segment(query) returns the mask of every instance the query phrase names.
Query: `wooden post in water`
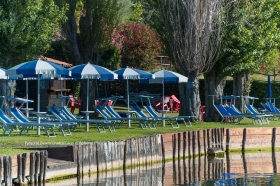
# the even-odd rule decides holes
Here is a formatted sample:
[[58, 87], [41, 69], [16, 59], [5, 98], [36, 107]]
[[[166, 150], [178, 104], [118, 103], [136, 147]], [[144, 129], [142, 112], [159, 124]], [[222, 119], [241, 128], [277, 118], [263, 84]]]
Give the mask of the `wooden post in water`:
[[176, 134], [173, 134], [172, 137], [172, 141], [173, 145], [172, 143], [173, 155], [173, 161], [175, 161], [176, 151]]
[[30, 166], [29, 171], [30, 183], [34, 183], [34, 171], [35, 157], [34, 153], [30, 153]]
[[197, 139], [198, 153], [200, 157], [201, 154], [201, 149], [200, 136], [200, 130], [198, 130], [197, 133]]
[[11, 186], [12, 184], [12, 172], [11, 170], [12, 166], [11, 157], [9, 156], [4, 156], [3, 159], [4, 174], [4, 178], [5, 184], [7, 186]]
[[0, 179], [2, 182], [2, 172], [3, 174], [2, 165], [2, 157], [0, 157]]
[[178, 133], [178, 158], [180, 161], [180, 153], [181, 147], [180, 149], [181, 145], [181, 133]]
[[226, 152], [229, 152], [229, 148], [230, 138], [230, 130], [228, 129], [226, 129]]
[[[92, 145], [94, 144], [90, 143], [88, 149], [88, 157], [89, 171], [88, 169], [89, 173], [91, 173], [93, 171], [92, 166], [93, 160], [93, 156]], [[90, 175], [92, 174], [88, 174]]]
[[217, 147], [217, 142], [216, 144], [217, 141], [216, 128], [211, 129], [212, 131], [211, 136], [212, 134], [212, 139], [211, 137], [212, 143], [212, 147]]
[[278, 172], [277, 169], [277, 164], [275, 152], [275, 148], [272, 148], [272, 158], [273, 172], [274, 173], [276, 174]]
[[207, 137], [206, 134], [206, 130], [203, 130], [203, 137], [204, 151], [205, 156], [207, 153], [207, 145], [206, 141]]
[[186, 155], [186, 143], [187, 145], [186, 140], [186, 132], [183, 132], [183, 158], [185, 161]]
[[82, 154], [81, 158], [82, 162], [82, 178], [84, 174], [84, 168], [85, 164], [84, 166], [86, 156], [85, 158], [85, 149], [86, 145], [84, 144], [81, 145], [82, 149], [80, 150], [82, 150]]
[[243, 161], [244, 173], [247, 174], [248, 172], [246, 159], [245, 155], [245, 151], [242, 151], [242, 157]]
[[79, 179], [81, 175], [81, 165], [82, 167], [81, 163], [82, 165], [81, 161], [82, 151], [81, 153], [82, 149], [81, 151], [81, 145], [78, 145], [77, 148], [77, 175]]
[[45, 181], [46, 175], [47, 165], [48, 155], [48, 151], [44, 151], [44, 167], [43, 172], [44, 170], [43, 177], [43, 181]]
[[43, 181], [44, 173], [44, 157], [45, 151], [40, 151], [40, 165], [39, 170], [40, 168], [39, 173], [39, 182], [42, 182]]
[[221, 138], [220, 133], [220, 128], [216, 129], [216, 147], [219, 148], [221, 147], [221, 141], [220, 136]]
[[247, 131], [245, 127], [243, 130], [242, 146], [242, 150], [243, 154], [245, 150], [246, 136], [246, 131]]
[[37, 182], [38, 180], [38, 171], [39, 167], [40, 155], [38, 152], [35, 152], [35, 173], [34, 171], [35, 175], [34, 179], [35, 177], [34, 181]]
[[[21, 183], [22, 181], [22, 161], [21, 154], [18, 154], [17, 157], [17, 165], [18, 163], [17, 170], [17, 175], [18, 183]], [[0, 166], [1, 168], [1, 164]], [[1, 175], [1, 171], [0, 173]], [[1, 177], [0, 179], [1, 181]]]
[[273, 173], [277, 174], [275, 173], [279, 172], [277, 170], [277, 165], [275, 153], [275, 148], [276, 134], [276, 130], [275, 126], [272, 130], [272, 159], [273, 169]]
[[188, 131], [188, 156], [191, 157], [191, 148], [190, 150], [191, 144], [191, 131]]
[[224, 128], [222, 128], [220, 129], [221, 133], [220, 131], [221, 138], [220, 136], [221, 142], [220, 141], [221, 144], [221, 148], [224, 152], [224, 142], [223, 144], [224, 140]]
[[207, 129], [207, 149], [210, 148], [210, 129]]
[[162, 162], [165, 163], [165, 148], [164, 139], [163, 135], [161, 135], [161, 139], [162, 149]]
[[195, 153], [196, 147], [196, 135], [195, 131], [192, 131], [192, 150], [193, 148], [192, 152], [194, 154], [192, 154], [194, 158], [196, 151]]
[[123, 164], [123, 169], [126, 170], [126, 164], [127, 158], [126, 154], [127, 150], [127, 143], [128, 143], [126, 139], [125, 142], [124, 147], [124, 151]]
[[27, 155], [28, 154], [24, 153], [22, 155], [22, 182], [25, 182], [25, 175], [26, 171], [25, 173], [26, 169], [26, 159]]
[[274, 151], [275, 146], [276, 136], [276, 129], [275, 126], [272, 130], [272, 148]]

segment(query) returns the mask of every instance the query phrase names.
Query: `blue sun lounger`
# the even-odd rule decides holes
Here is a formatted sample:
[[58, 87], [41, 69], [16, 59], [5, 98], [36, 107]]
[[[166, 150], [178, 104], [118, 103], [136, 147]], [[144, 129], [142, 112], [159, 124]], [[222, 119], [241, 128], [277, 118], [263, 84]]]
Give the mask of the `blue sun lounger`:
[[266, 113], [269, 114], [273, 115], [273, 119], [277, 117], [278, 117], [278, 120], [280, 120], [280, 112], [274, 109], [275, 110], [271, 109], [271, 108], [267, 103], [263, 103], [263, 101], [261, 104], [265, 110]]
[[110, 132], [115, 132], [115, 128], [114, 125], [110, 125], [113, 123], [107, 120], [93, 119], [89, 120], [81, 119], [69, 119], [62, 114], [57, 108], [56, 106], [47, 106], [48, 110], [61, 121], [63, 122], [76, 123], [94, 123], [96, 126], [99, 133], [107, 132], [106, 131], [106, 127], [108, 128]]
[[222, 118], [221, 123], [228, 123], [226, 122], [233, 123], [238, 123], [236, 124], [240, 123], [240, 121], [245, 117], [243, 116], [235, 115], [231, 115], [225, 108], [223, 105], [218, 104], [214, 104], [214, 106], [216, 110]]
[[[112, 96], [114, 97], [102, 98], [98, 98], [99, 101], [97, 105], [94, 106], [95, 109], [100, 113], [103, 118], [112, 121], [114, 121], [119, 128], [121, 123], [122, 124], [125, 121], [131, 120], [132, 121], [137, 121], [139, 122], [139, 126], [143, 129], [145, 129], [149, 128], [149, 123], [153, 120], [150, 118], [142, 118], [136, 117], [138, 118], [132, 117], [122, 117], [113, 107], [113, 106], [119, 98], [122, 98], [122, 96]], [[110, 101], [112, 102], [109, 106], [108, 102]]]
[[121, 118], [122, 117], [115, 117], [111, 115], [103, 109], [100, 105], [97, 105], [93, 107], [97, 110], [97, 111], [104, 119], [109, 120], [115, 124], [113, 125], [118, 125], [118, 127], [120, 127], [120, 123], [122, 123]]
[[259, 122], [257, 123], [259, 124], [263, 124], [263, 120], [264, 116], [263, 114], [244, 114], [240, 113], [240, 111], [233, 105], [229, 106], [228, 104], [225, 108], [228, 113], [232, 116], [236, 116], [246, 118], [244, 117], [249, 118], [251, 119], [253, 124], [255, 125], [256, 123], [255, 121]]
[[[148, 123], [151, 122], [151, 119], [147, 118], [141, 118], [121, 117], [118, 113], [113, 114], [113, 112], [117, 112], [116, 111], [112, 111], [112, 113], [110, 113], [106, 112], [100, 105], [95, 105], [97, 106], [94, 106], [97, 111], [101, 114], [104, 119], [115, 122], [118, 126], [119, 127], [122, 122], [125, 121], [130, 120], [134, 121], [138, 121], [139, 122], [139, 126], [143, 129], [147, 129], [148, 127]], [[109, 110], [113, 109], [114, 108], [109, 108]]]
[[[44, 128], [44, 130], [48, 137], [56, 137], [56, 135], [54, 129], [56, 127], [62, 127], [62, 125], [60, 124], [49, 122], [51, 123], [42, 123], [38, 124], [37, 122], [14, 122], [10, 117], [6, 115], [2, 109], [0, 109], [0, 120], [2, 124], [3, 131], [2, 136], [10, 136], [16, 127], [19, 127], [20, 132], [19, 135], [27, 135], [30, 129], [35, 126], [39, 126]], [[48, 131], [50, 130], [51, 132]]]
[[[182, 122], [187, 127], [192, 125], [190, 120], [195, 118], [195, 116], [168, 116], [162, 117], [158, 115], [158, 114], [151, 105], [150, 100], [151, 96], [146, 96], [140, 95], [139, 97], [141, 98], [142, 106], [148, 113], [151, 117], [156, 118], [157, 118], [162, 121], [164, 118], [164, 120], [168, 120], [173, 128], [178, 128], [179, 126], [179, 122]], [[187, 120], [187, 121], [189, 125], [188, 126], [185, 120]]]
[[[63, 136], [71, 136], [71, 129], [72, 125], [67, 122], [53, 122], [49, 121], [47, 122], [40, 122], [40, 125], [49, 124], [56, 124], [61, 132], [62, 132]], [[17, 108], [10, 108], [9, 110], [10, 112], [13, 116], [18, 122], [25, 123], [36, 124], [36, 122], [32, 121], [31, 121]], [[65, 131], [69, 132], [66, 135]]]

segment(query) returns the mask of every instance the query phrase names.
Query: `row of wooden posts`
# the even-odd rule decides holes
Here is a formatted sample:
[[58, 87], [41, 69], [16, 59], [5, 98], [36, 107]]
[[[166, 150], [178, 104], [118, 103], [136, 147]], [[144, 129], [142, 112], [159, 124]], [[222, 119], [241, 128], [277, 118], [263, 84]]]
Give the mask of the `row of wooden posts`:
[[[29, 160], [27, 154], [28, 153], [19, 154], [17, 155], [16, 164], [17, 165], [13, 165], [13, 161], [11, 156], [6, 156], [0, 157], [0, 180], [4, 180], [4, 185], [9, 186], [26, 182], [26, 181], [30, 183], [43, 183], [45, 179], [47, 167], [47, 163], [48, 153], [47, 151], [41, 151], [39, 152], [31, 152], [29, 155]], [[13, 179], [13, 173], [12, 166], [17, 167], [17, 177]], [[27, 178], [26, 175], [30, 175]], [[29, 165], [29, 167], [26, 166]], [[28, 169], [29, 173], [27, 171]]]
[[[231, 146], [229, 145], [231, 141], [230, 129], [217, 128], [215, 129], [209, 129], [170, 134], [156, 135], [138, 138], [128, 139], [120, 141], [98, 142], [92, 142], [84, 144], [80, 144], [73, 146], [73, 153], [74, 161], [77, 162], [77, 175], [81, 175], [86, 172], [97, 172], [110, 169], [131, 166], [138, 166], [151, 163], [152, 162], [162, 162], [164, 163], [167, 158], [173, 158], [180, 157], [185, 158], [200, 154], [207, 154], [207, 150], [214, 147], [219, 148], [223, 151], [228, 151]], [[38, 182], [43, 181], [47, 172], [47, 161], [48, 151], [33, 152], [30, 155], [29, 182]], [[12, 181], [12, 161], [10, 156], [5, 156], [0, 159], [0, 180], [5, 180], [6, 185], [10, 185]], [[26, 154], [17, 155], [17, 181], [20, 183], [26, 181], [25, 175], [29, 175], [25, 172], [26, 168]], [[270, 132], [271, 145], [274, 149], [276, 140], [276, 128], [272, 128]], [[247, 129], [244, 127], [242, 134], [242, 150], [244, 151], [246, 147]]]

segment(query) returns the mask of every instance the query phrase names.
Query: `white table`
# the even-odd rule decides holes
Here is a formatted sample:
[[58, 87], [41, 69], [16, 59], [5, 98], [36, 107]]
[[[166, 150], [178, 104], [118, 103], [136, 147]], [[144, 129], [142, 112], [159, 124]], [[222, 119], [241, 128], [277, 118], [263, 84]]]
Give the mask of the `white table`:
[[[30, 111], [30, 113], [36, 115], [37, 117], [37, 121], [39, 125], [40, 123], [40, 116], [46, 115], [48, 113], [46, 112], [42, 112], [34, 111]], [[37, 126], [37, 135], [40, 135], [40, 126]]]
[[[126, 113], [128, 118], [132, 117], [131, 116], [131, 115], [137, 113], [134, 111], [127, 111], [123, 113]], [[131, 121], [128, 119], [128, 128], [132, 127], [131, 126]]]
[[33, 108], [20, 108], [20, 110], [22, 110], [26, 113], [26, 117], [29, 118], [29, 112], [35, 109]]
[[[79, 111], [85, 114], [86, 116], [86, 120], [89, 120], [89, 114], [94, 113], [96, 112], [94, 111]], [[89, 129], [89, 124], [87, 121], [86, 126], [86, 130], [88, 133]]]
[[170, 110], [157, 110], [162, 113], [162, 119], [163, 117], [162, 121], [162, 125], [164, 128], [165, 124], [165, 118], [164, 120], [165, 116], [165, 114]]

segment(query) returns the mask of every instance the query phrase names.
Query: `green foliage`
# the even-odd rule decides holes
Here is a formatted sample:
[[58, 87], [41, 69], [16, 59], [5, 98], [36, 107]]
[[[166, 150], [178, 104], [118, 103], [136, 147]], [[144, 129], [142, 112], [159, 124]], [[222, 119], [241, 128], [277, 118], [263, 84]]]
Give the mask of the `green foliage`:
[[150, 27], [143, 24], [131, 23], [129, 22], [124, 24], [119, 25], [117, 30], [120, 34], [124, 36], [123, 45], [121, 49], [121, 55], [122, 57], [121, 62], [121, 66], [124, 67], [128, 66], [137, 68], [145, 70], [153, 70], [157, 63], [156, 57], [160, 54], [161, 48], [160, 40], [158, 36]]
[[0, 2], [0, 49], [0, 61], [5, 67], [9, 67], [14, 65], [20, 62], [37, 57], [45, 53], [50, 47], [51, 42], [55, 35], [59, 30], [60, 23], [66, 19], [65, 14], [65, 6], [60, 9], [54, 4], [53, 0], [27, 0], [23, 1], [19, 0], [4, 0]]
[[100, 65], [112, 70], [117, 69], [117, 66], [121, 58], [120, 52], [118, 47], [116, 46], [109, 46], [107, 50], [106, 49], [101, 57], [99, 64]]
[[58, 41], [53, 41], [51, 44], [51, 49], [44, 55], [46, 56], [55, 59], [59, 60], [64, 61], [71, 64], [73, 63], [72, 60], [71, 56], [70, 56], [68, 51], [69, 49], [68, 43], [64, 40], [56, 40]]
[[277, 0], [245, 1], [243, 0], [238, 2], [239, 7], [231, 9], [230, 12], [227, 12], [228, 17], [223, 34], [222, 50], [221, 57], [219, 61], [219, 65], [220, 71], [227, 75], [231, 75], [240, 72], [251, 72], [257, 70], [262, 66], [273, 68], [278, 61], [278, 53], [277, 49], [279, 46], [280, 41], [279, 18], [279, 8], [280, 2]]
[[130, 15], [132, 10], [131, 7], [133, 6], [133, 2], [132, 4], [131, 0], [118, 0], [119, 4], [121, 8], [119, 11], [120, 23], [122, 23], [126, 22], [130, 19]]
[[129, 21], [134, 22], [138, 22], [138, 23], [142, 20], [142, 16], [141, 18], [143, 12], [142, 5], [141, 3], [135, 3], [134, 5], [133, 3], [132, 10], [132, 11], [130, 15]]
[[167, 32], [165, 28], [165, 26], [163, 18], [159, 9], [158, 0], [141, 0], [140, 2], [142, 3], [143, 11], [142, 18], [143, 16], [143, 23], [150, 26], [160, 37], [162, 46], [162, 53], [164, 53], [164, 55], [170, 56], [172, 56], [167, 53], [169, 53], [168, 49]]

